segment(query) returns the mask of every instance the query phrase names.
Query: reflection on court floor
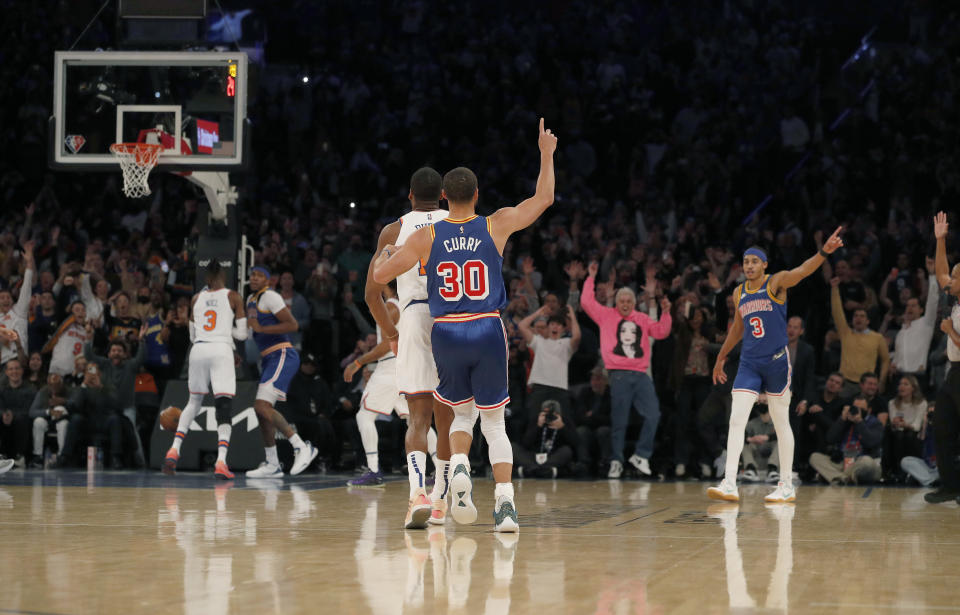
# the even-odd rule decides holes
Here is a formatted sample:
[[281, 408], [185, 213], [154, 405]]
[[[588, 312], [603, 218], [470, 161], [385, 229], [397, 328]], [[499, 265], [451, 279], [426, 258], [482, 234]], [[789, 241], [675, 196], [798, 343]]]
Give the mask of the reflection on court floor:
[[516, 489], [522, 529], [518, 536], [492, 533], [492, 502], [477, 497], [481, 516], [476, 526], [448, 526], [404, 532], [405, 481], [378, 489], [347, 490], [342, 476], [244, 480], [215, 486], [211, 476], [181, 475], [172, 478], [142, 473], [95, 473], [11, 472], [0, 483], [0, 613], [124, 613], [154, 610], [186, 614], [267, 613], [564, 613], [881, 612], [958, 610], [953, 571], [960, 562], [960, 521], [956, 505], [926, 506], [920, 490], [805, 487], [798, 505], [764, 506], [762, 488], [743, 487], [740, 505], [718, 504], [704, 497], [705, 483], [519, 481]]

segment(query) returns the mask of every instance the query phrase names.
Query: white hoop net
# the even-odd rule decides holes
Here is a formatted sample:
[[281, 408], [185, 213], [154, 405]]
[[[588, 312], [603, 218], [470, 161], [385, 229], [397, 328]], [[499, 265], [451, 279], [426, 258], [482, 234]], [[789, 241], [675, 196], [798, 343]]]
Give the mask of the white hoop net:
[[164, 146], [158, 144], [140, 143], [115, 143], [110, 146], [110, 150], [115, 156], [120, 164], [124, 180], [123, 192], [128, 198], [139, 198], [151, 194], [148, 182], [149, 173], [157, 163], [158, 157]]

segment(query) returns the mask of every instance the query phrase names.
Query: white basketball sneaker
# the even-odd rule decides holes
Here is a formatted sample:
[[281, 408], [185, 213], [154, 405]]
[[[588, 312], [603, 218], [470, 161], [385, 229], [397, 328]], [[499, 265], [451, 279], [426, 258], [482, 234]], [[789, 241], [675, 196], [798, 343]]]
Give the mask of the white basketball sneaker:
[[733, 502], [739, 502], [739, 496], [737, 486], [725, 479], [720, 482], [718, 486], [708, 488], [707, 495], [712, 499]]
[[495, 523], [495, 532], [502, 532], [507, 533], [518, 532], [519, 526], [516, 508], [512, 497], [508, 495], [501, 495], [497, 500], [493, 515]]
[[451, 502], [450, 513], [458, 524], [471, 524], [475, 522], [478, 515], [477, 510], [472, 500], [472, 481], [467, 467], [463, 464], [459, 464], [454, 468], [450, 484]]
[[304, 471], [317, 456], [319, 451], [309, 441], [305, 441], [303, 447], [295, 449], [295, 458], [291, 470], [291, 475], [297, 475]]
[[776, 489], [764, 498], [765, 502], [770, 503], [791, 503], [796, 501], [796, 491], [792, 484], [788, 484], [780, 481]]
[[283, 470], [277, 465], [264, 461], [257, 468], [246, 472], [246, 478], [283, 478]]

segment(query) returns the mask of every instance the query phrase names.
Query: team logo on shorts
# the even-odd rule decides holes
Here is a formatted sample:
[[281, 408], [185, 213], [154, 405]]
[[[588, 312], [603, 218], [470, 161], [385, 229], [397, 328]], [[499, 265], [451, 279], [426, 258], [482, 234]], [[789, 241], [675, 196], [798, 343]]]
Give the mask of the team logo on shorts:
[[82, 148], [86, 141], [84, 136], [80, 135], [69, 135], [65, 137], [64, 142], [66, 147], [71, 153], [76, 154]]

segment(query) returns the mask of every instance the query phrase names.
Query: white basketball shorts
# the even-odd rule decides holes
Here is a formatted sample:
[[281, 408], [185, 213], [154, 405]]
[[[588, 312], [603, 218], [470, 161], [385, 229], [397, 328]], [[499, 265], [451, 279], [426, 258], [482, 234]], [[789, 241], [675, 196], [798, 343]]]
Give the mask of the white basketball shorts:
[[395, 410], [400, 417], [406, 417], [409, 413], [408, 406], [406, 400], [398, 391], [396, 382], [396, 367], [397, 361], [394, 357], [386, 360], [378, 362], [364, 390], [361, 400], [361, 408], [380, 414], [388, 415]]
[[234, 354], [232, 345], [219, 342], [199, 342], [192, 346], [189, 357], [188, 376], [188, 389], [191, 394], [204, 394], [211, 392], [216, 396], [235, 396], [236, 390], [236, 377], [234, 363]]
[[398, 390], [405, 395], [413, 395], [432, 394], [440, 383], [432, 351], [431, 334], [434, 319], [430, 314], [428, 305], [424, 303], [409, 304], [402, 312], [398, 324], [399, 339], [397, 377]]

